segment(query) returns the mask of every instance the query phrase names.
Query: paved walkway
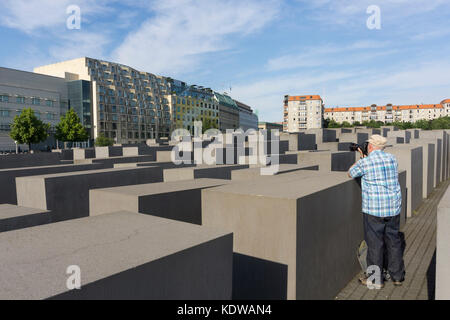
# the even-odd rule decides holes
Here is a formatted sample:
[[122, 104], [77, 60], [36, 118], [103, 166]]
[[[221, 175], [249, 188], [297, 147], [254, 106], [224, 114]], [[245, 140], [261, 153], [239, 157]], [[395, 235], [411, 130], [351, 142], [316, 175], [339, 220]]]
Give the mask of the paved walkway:
[[450, 179], [441, 183], [423, 202], [414, 216], [408, 219], [403, 231], [405, 233], [406, 247], [404, 256], [404, 260], [406, 268], [406, 277], [402, 287], [396, 287], [390, 282], [386, 282], [384, 288], [380, 290], [370, 290], [358, 282], [359, 275], [352, 280], [338, 295], [335, 299], [342, 300], [423, 300], [434, 299], [435, 285], [435, 261], [436, 239], [436, 220], [437, 206], [450, 183]]

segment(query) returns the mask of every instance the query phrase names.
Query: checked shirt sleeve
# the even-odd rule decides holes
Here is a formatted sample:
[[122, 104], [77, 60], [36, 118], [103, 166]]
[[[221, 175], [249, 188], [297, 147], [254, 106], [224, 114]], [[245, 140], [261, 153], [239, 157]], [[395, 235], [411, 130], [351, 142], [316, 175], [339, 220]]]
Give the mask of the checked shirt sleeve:
[[364, 175], [364, 171], [363, 167], [361, 163], [361, 160], [359, 160], [349, 171], [350, 176], [353, 178], [355, 178], [360, 177]]

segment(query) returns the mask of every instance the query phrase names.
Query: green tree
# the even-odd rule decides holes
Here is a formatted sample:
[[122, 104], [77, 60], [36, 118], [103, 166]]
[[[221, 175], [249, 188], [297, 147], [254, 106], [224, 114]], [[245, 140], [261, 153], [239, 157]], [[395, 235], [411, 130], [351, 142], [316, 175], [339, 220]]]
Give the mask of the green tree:
[[110, 138], [105, 137], [101, 132], [95, 141], [95, 145], [100, 147], [105, 146], [112, 146], [114, 144], [114, 140]]
[[66, 144], [68, 142], [79, 142], [86, 141], [89, 137], [87, 129], [82, 125], [78, 116], [73, 109], [69, 109], [65, 116], [61, 117], [60, 122], [55, 126], [56, 131], [55, 135], [56, 139], [62, 141]]
[[414, 123], [414, 127], [417, 128], [419, 128], [423, 130], [430, 130], [431, 128], [431, 121], [427, 121], [429, 120], [421, 119], [423, 120], [418, 120]]
[[356, 126], [354, 127], [358, 126], [362, 126], [362, 125], [359, 121], [355, 121], [353, 124], [353, 126]]
[[347, 121], [343, 121], [341, 127], [345, 128], [349, 128], [353, 126]]
[[21, 114], [15, 117], [11, 125], [10, 137], [14, 140], [21, 144], [28, 144], [30, 152], [31, 150], [31, 144], [39, 143], [45, 141], [49, 135], [50, 124], [43, 122], [36, 117], [33, 110], [30, 108], [22, 110]]
[[342, 126], [334, 120], [330, 120], [330, 122], [328, 124], [328, 128], [339, 128]]

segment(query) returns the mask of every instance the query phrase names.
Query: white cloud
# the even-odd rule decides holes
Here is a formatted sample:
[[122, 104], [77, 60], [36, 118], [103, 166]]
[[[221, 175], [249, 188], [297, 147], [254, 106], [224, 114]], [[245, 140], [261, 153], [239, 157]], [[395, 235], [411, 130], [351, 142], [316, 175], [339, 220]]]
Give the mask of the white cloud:
[[323, 66], [332, 66], [349, 64], [353, 65], [360, 63], [369, 61], [377, 57], [391, 54], [396, 52], [396, 50], [373, 50], [387, 47], [390, 43], [386, 41], [373, 41], [366, 40], [356, 42], [351, 44], [338, 46], [334, 44], [320, 45], [318, 46], [302, 48], [300, 53], [283, 55], [269, 60], [266, 65], [266, 69], [270, 71], [275, 71], [287, 69], [303, 68], [307, 68]]
[[230, 39], [231, 35], [244, 36], [256, 32], [274, 19], [278, 11], [278, 3], [274, 1], [262, 1], [252, 0], [248, 1], [230, 0], [169, 0], [154, 3], [152, 10], [154, 16], [143, 23], [137, 31], [130, 33], [122, 44], [112, 55], [113, 59], [125, 64], [144, 70], [148, 70], [155, 73], [172, 74], [179, 74], [196, 69], [201, 55], [231, 48], [234, 44]]
[[77, 5], [80, 7], [82, 20], [94, 13], [103, 12], [107, 10], [105, 6], [105, 0], [2, 0], [0, 3], [0, 24], [7, 27], [17, 29], [27, 33], [30, 33], [36, 30], [60, 26], [61, 30], [66, 29], [66, 21], [69, 16], [66, 12], [68, 5]]

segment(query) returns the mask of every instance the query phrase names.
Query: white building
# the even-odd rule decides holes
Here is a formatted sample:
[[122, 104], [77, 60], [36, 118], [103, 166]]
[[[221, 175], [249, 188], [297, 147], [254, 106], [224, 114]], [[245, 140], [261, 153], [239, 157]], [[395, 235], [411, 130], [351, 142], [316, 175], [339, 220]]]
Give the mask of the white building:
[[125, 65], [84, 57], [49, 65], [35, 68], [34, 72], [64, 78], [69, 81], [80, 80], [90, 81], [92, 85], [92, 115], [89, 115], [92, 123], [91, 137], [95, 139], [100, 134], [113, 139], [118, 143], [135, 143], [144, 142], [148, 139], [170, 136], [172, 121], [171, 110], [168, 99], [170, 87], [166, 78], [149, 73], [139, 71]]
[[292, 132], [297, 132], [309, 129], [313, 129], [322, 128], [324, 104], [322, 98], [318, 95], [292, 96], [286, 95], [284, 99], [284, 114], [283, 131]]
[[450, 115], [450, 99], [446, 99], [439, 104], [402, 105], [395, 105], [389, 104], [382, 106], [373, 105], [365, 107], [342, 107], [328, 108], [324, 110], [324, 119], [333, 120], [339, 123], [346, 121], [352, 124], [357, 121], [361, 123], [365, 121], [381, 121], [385, 123], [391, 123], [395, 121], [408, 122], [414, 122], [418, 120], [432, 120], [444, 116]]

